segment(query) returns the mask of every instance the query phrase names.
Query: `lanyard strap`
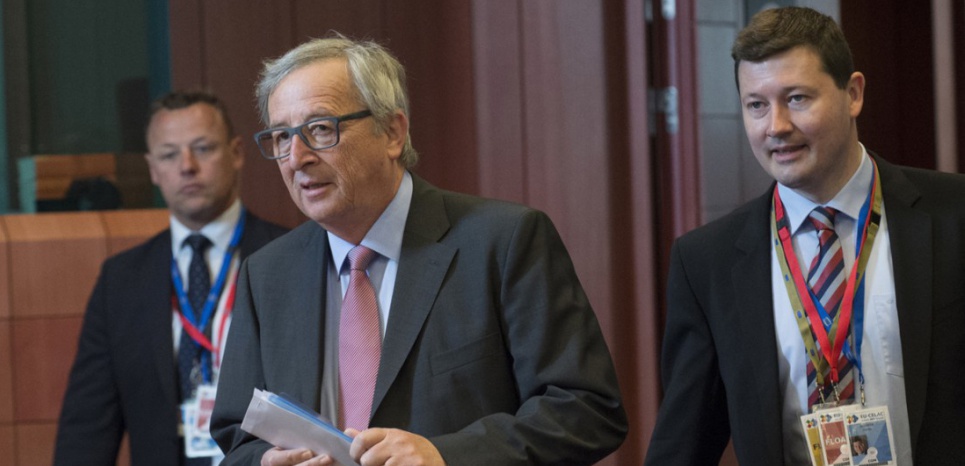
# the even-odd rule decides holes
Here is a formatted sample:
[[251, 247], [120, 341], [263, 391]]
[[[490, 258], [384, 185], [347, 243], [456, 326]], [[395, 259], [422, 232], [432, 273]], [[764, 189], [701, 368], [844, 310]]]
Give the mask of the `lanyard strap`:
[[[203, 333], [209, 324], [217, 306], [218, 301], [224, 289], [229, 273], [235, 252], [238, 248], [244, 227], [246, 216], [246, 212], [242, 206], [239, 218], [226, 251], [215, 283], [208, 293], [200, 317], [196, 314], [186, 294], [176, 260], [172, 255], [171, 262], [171, 272], [174, 291], [172, 298], [172, 304], [178, 313], [183, 329], [202, 350], [201, 358], [203, 375], [205, 382], [211, 382], [211, 355], [215, 349], [210, 340]], [[225, 312], [222, 317], [222, 327], [233, 309], [234, 294], [236, 283], [232, 283]]]
[[172, 255], [171, 266], [172, 281], [182, 315], [186, 318], [190, 324], [202, 331], [206, 328], [214, 312], [218, 300], [223, 290], [233, 256], [239, 244], [245, 221], [245, 212], [243, 207], [230, 242], [225, 252], [219, 273], [214, 285], [210, 290], [206, 298], [203, 309], [199, 319], [186, 294], [176, 260]]
[[[213, 343], [213, 339], [209, 339], [204, 333], [188, 320], [178, 307], [177, 299], [172, 295], [172, 307], [178, 315], [184, 329], [193, 340], [205, 350], [209, 352], [215, 353], [217, 349]], [[228, 291], [228, 297], [225, 304], [225, 311], [222, 315], [219, 327], [218, 340], [223, 345], [224, 338], [225, 324], [233, 309], [233, 306], [237, 283], [237, 277], [232, 280], [232, 284]]]
[[[822, 369], [830, 367], [832, 382], [838, 383], [838, 359], [843, 352], [858, 369], [861, 380], [860, 349], [862, 337], [864, 314], [863, 297], [864, 283], [864, 276], [872, 247], [880, 224], [882, 201], [880, 181], [876, 164], [872, 158], [873, 178], [871, 190], [861, 209], [858, 221], [859, 229], [856, 239], [856, 260], [847, 281], [841, 308], [833, 320], [829, 318], [821, 303], [811, 291], [804, 278], [793, 249], [790, 230], [779, 191], [775, 185], [771, 213], [771, 223], [772, 233], [776, 239], [775, 247], [794, 314], [809, 357], [816, 370], [818, 384], [823, 385]], [[854, 315], [855, 352], [850, 351], [847, 341], [848, 330]], [[816, 348], [815, 338], [820, 349], [820, 356]]]

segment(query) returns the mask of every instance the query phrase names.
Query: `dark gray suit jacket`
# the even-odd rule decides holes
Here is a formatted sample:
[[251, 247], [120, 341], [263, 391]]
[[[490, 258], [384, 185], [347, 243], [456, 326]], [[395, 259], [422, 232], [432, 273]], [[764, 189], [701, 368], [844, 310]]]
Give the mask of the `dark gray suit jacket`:
[[[144, 243], [106, 260], [87, 306], [75, 361], [70, 376], [59, 421], [54, 462], [55, 466], [114, 466], [124, 431], [129, 433], [132, 466], [150, 465], [167, 466], [180, 464], [183, 451], [183, 439], [177, 434], [180, 421], [178, 377], [174, 354], [172, 322], [171, 235], [168, 229]], [[246, 222], [240, 245], [242, 259], [287, 230], [246, 213]]]
[[[378, 376], [370, 426], [399, 428], [428, 437], [450, 465], [491, 465], [592, 464], [618, 447], [625, 437], [627, 424], [609, 351], [559, 235], [546, 215], [525, 207], [443, 191], [414, 176], [414, 191], [403, 237], [402, 250]], [[241, 271], [236, 309], [219, 384], [218, 400], [212, 422], [213, 435], [227, 453], [226, 464], [257, 464], [269, 445], [246, 434], [239, 427], [255, 388], [290, 394], [308, 406], [319, 409], [326, 274], [331, 257], [325, 229], [310, 221], [252, 256]]]
[[[782, 412], [771, 282], [771, 252], [769, 220], [772, 189], [766, 194], [719, 220], [680, 237], [673, 246], [668, 291], [668, 312], [662, 359], [662, 372], [665, 395], [647, 454], [646, 465], [716, 465], [730, 437], [741, 466], [771, 466], [783, 464]], [[962, 457], [954, 447], [965, 437], [965, 319], [965, 177], [891, 165], [875, 156], [880, 173], [891, 246], [913, 455], [918, 465], [959, 464]]]

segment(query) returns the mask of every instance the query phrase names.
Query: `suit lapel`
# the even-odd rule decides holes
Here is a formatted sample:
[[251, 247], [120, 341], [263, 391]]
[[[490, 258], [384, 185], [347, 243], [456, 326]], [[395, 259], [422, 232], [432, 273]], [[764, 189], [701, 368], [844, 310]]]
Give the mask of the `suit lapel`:
[[887, 226], [889, 233], [903, 363], [907, 403], [913, 452], [922, 424], [926, 401], [926, 391], [929, 372], [929, 350], [931, 343], [933, 265], [932, 218], [913, 206], [922, 195], [897, 167], [875, 157], [881, 178]]
[[456, 252], [454, 248], [438, 242], [449, 229], [449, 223], [441, 194], [422, 180], [413, 175], [414, 188], [412, 200], [407, 218], [395, 287], [376, 385], [372, 412], [375, 412], [402, 368], [420, 333]]
[[139, 323], [145, 327], [141, 334], [149, 338], [148, 345], [155, 361], [156, 375], [158, 383], [165, 397], [173, 404], [178, 404], [180, 400], [177, 378], [173, 342], [172, 315], [172, 298], [173, 288], [170, 269], [171, 259], [171, 235], [169, 230], [162, 233], [149, 252], [148, 264], [143, 267], [144, 275], [144, 288], [139, 291], [138, 302], [144, 303], [144, 308], [128, 310], [142, 316], [133, 318], [135, 325]]
[[313, 222], [299, 227], [308, 229], [300, 246], [290, 251], [290, 260], [285, 262], [286, 269], [276, 271], [280, 276], [299, 277], [288, 281], [284, 288], [286, 296], [282, 298], [275, 309], [286, 314], [277, 317], [287, 323], [274, 328], [279, 334], [266, 337], [264, 341], [280, 342], [280, 347], [270, 356], [280, 362], [309, 362], [298, 365], [299, 369], [295, 371], [282, 370], [275, 372], [280, 380], [279, 386], [289, 390], [289, 394], [300, 400], [313, 400], [311, 405], [317, 405], [321, 391], [321, 374], [324, 358], [321, 343], [325, 335], [324, 322], [329, 263], [331, 255], [326, 231]]
[[774, 316], [771, 269], [771, 255], [772, 245], [769, 228], [771, 197], [772, 190], [768, 190], [766, 194], [757, 199], [748, 211], [743, 229], [735, 242], [737, 252], [731, 275], [732, 283], [741, 308], [737, 315], [737, 330], [738, 338], [753, 348], [743, 354], [754, 354], [753, 358], [744, 356], [742, 373], [753, 374], [753, 380], [748, 393], [743, 394], [749, 401], [745, 406], [756, 411], [755, 415], [746, 417], [759, 420], [759, 432], [744, 432], [742, 438], [753, 437], [756, 451], [763, 455], [764, 460], [759, 464], [781, 464], [783, 460], [782, 413], [783, 405], [779, 383], [776, 336]]

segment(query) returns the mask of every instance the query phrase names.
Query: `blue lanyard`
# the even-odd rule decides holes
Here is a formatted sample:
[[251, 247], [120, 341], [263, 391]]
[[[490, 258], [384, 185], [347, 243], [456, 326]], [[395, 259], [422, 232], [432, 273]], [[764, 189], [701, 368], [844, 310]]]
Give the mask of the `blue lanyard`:
[[[210, 290], [207, 296], [199, 320], [187, 296], [175, 257], [171, 258], [171, 268], [172, 280], [182, 316], [193, 326], [203, 333], [204, 329], [208, 326], [215, 311], [217, 302], [223, 290], [234, 253], [237, 249], [244, 227], [246, 215], [244, 208], [242, 207], [239, 218], [224, 256], [215, 284]], [[203, 378], [206, 383], [211, 382], [211, 353], [199, 342], [195, 340], [194, 343], [201, 348]]]

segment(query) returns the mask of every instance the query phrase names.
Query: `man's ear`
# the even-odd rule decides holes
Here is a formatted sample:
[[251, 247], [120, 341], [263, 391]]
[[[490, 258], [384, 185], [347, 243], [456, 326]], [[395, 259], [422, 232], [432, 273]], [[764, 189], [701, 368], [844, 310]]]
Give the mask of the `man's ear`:
[[244, 164], [244, 146], [240, 136], [235, 136], [228, 142], [228, 146], [227, 148], [233, 160], [233, 165], [236, 170], [240, 170]]
[[865, 78], [863, 74], [859, 72], [853, 72], [846, 88], [850, 101], [849, 105], [850, 109], [850, 114], [852, 118], [856, 118], [861, 112], [863, 105], [863, 97], [865, 85]]
[[385, 133], [388, 140], [387, 148], [389, 156], [393, 160], [398, 160], [401, 156], [406, 141], [408, 137], [409, 123], [408, 119], [403, 111], [400, 108], [393, 113], [389, 122], [385, 129]]
[[152, 184], [159, 187], [157, 176], [155, 172], [154, 166], [151, 159], [151, 155], [149, 153], [145, 153], [144, 156], [145, 162], [147, 163]]

